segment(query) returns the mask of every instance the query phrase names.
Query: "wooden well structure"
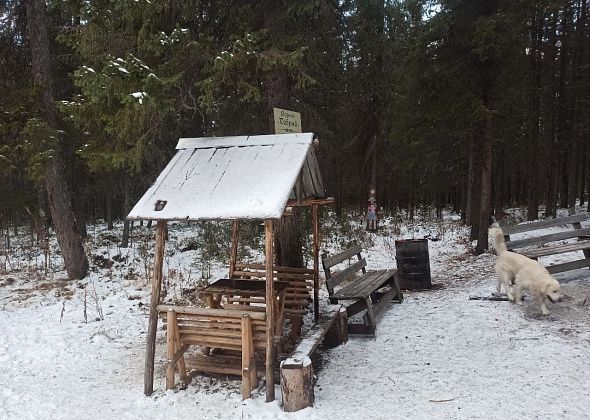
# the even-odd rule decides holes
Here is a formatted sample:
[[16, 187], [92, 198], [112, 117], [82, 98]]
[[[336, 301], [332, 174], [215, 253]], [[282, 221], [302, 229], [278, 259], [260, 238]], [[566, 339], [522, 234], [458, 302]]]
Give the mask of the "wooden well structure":
[[[273, 223], [284, 216], [287, 208], [295, 206], [310, 206], [312, 210], [314, 274], [313, 298], [315, 319], [318, 320], [319, 224], [319, 206], [332, 203], [333, 199], [326, 197], [313, 141], [313, 133], [205, 138], [183, 138], [179, 140], [176, 154], [128, 215], [129, 220], [157, 220], [154, 264], [145, 361], [144, 393], [150, 396], [153, 390], [154, 361], [161, 286], [167, 221], [222, 220], [233, 221], [232, 247], [230, 259], [230, 279], [236, 261], [239, 220], [264, 220], [265, 232], [265, 285], [266, 301], [271, 302], [273, 295]], [[274, 339], [273, 330], [274, 320], [273, 305], [266, 305], [266, 351], [265, 355], [266, 401], [274, 400], [274, 374], [273, 369]]]

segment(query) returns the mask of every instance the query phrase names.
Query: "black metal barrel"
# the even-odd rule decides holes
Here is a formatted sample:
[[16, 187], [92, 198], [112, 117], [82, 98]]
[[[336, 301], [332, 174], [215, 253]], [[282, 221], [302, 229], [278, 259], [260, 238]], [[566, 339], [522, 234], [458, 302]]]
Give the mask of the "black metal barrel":
[[431, 289], [432, 286], [429, 260], [428, 239], [411, 239], [407, 240], [395, 240], [396, 255], [396, 259], [400, 284], [400, 288], [416, 290], [425, 289]]

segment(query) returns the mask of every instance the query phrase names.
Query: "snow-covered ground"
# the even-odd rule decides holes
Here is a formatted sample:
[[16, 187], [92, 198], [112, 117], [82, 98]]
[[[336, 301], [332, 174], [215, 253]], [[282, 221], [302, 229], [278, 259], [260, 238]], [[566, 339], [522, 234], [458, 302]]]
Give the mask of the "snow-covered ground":
[[[90, 231], [94, 272], [81, 282], [69, 282], [62, 271], [51, 271], [59, 266], [59, 256], [53, 251], [49, 274], [42, 274], [43, 256], [25, 247], [28, 240], [24, 234], [14, 241], [7, 261], [0, 252], [0, 287], [0, 419], [124, 419], [195, 418], [306, 419], [345, 418], [349, 419], [518, 418], [587, 418], [590, 414], [590, 270], [584, 269], [558, 275], [565, 298], [563, 302], [550, 306], [551, 316], [543, 317], [529, 298], [522, 307], [503, 302], [469, 300], [469, 295], [488, 295], [495, 289], [494, 254], [472, 256], [466, 230], [451, 218], [443, 222], [427, 221], [411, 223], [389, 220], [378, 234], [361, 235], [370, 269], [395, 267], [394, 239], [428, 236], [434, 290], [421, 292], [406, 292], [403, 304], [391, 304], [378, 323], [376, 337], [351, 337], [345, 345], [320, 352], [315, 406], [296, 413], [282, 413], [278, 401], [266, 404], [263, 393], [242, 403], [239, 381], [198, 376], [186, 390], [165, 391], [164, 348], [161, 331], [156, 356], [155, 392], [151, 398], [143, 396], [143, 372], [149, 296], [149, 266], [151, 247], [147, 228], [136, 229], [132, 248], [120, 249], [102, 226]], [[208, 264], [188, 245], [196, 227], [180, 224], [172, 226], [165, 261], [167, 300], [185, 300]], [[346, 242], [348, 231], [338, 233], [332, 228], [332, 236], [322, 241], [322, 247], [333, 250]], [[212, 264], [211, 279], [226, 276], [226, 270], [220, 262]]]

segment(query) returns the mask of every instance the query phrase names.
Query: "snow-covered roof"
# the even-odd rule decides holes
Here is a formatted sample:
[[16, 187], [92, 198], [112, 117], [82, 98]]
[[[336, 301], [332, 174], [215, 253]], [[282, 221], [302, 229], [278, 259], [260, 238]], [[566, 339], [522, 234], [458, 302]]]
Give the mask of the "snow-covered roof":
[[280, 218], [289, 199], [326, 198], [315, 150], [312, 146], [313, 133], [205, 138], [180, 138], [176, 154], [128, 215], [129, 219], [182, 220], [223, 219], [257, 219]]

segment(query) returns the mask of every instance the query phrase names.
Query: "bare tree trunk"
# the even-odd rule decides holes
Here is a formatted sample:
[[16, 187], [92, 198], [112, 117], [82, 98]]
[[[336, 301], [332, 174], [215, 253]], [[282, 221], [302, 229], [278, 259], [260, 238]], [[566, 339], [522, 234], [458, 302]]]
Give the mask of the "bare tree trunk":
[[[293, 207], [292, 216], [283, 218], [274, 224], [275, 228], [275, 244], [274, 248], [275, 260], [275, 264], [280, 266], [303, 267], [304, 263], [302, 249], [302, 236], [300, 222], [300, 207]], [[266, 93], [268, 106], [267, 110], [269, 117], [269, 131], [274, 133], [274, 126], [273, 107], [289, 109], [290, 98], [288, 80], [286, 76], [282, 74], [272, 74], [266, 80]]]
[[557, 60], [557, 37], [556, 35], [558, 23], [557, 12], [552, 16], [550, 26], [548, 29], [548, 42], [549, 50], [547, 51], [548, 61], [551, 64], [549, 74], [546, 78], [546, 83], [550, 84], [549, 94], [546, 99], [548, 106], [545, 117], [547, 121], [550, 121], [548, 132], [548, 155], [553, 157], [545, 163], [548, 167], [547, 188], [547, 198], [545, 215], [549, 217], [556, 217], [556, 213], [558, 196], [558, 190], [559, 158], [558, 160], [559, 150], [556, 132], [556, 120], [555, 116], [557, 105], [556, 97], [558, 92], [558, 81], [556, 75], [557, 69], [555, 64]]
[[540, 176], [540, 167], [539, 162], [540, 158], [539, 145], [539, 125], [540, 107], [538, 90], [541, 88], [540, 71], [539, 67], [540, 55], [539, 45], [542, 40], [542, 31], [543, 19], [539, 19], [535, 16], [533, 20], [536, 24], [532, 38], [534, 41], [533, 50], [530, 54], [530, 60], [532, 75], [532, 85], [530, 91], [530, 110], [531, 114], [530, 121], [530, 145], [529, 174], [528, 179], [529, 183], [528, 188], [528, 204], [527, 219], [531, 221], [538, 219], [540, 186], [539, 185], [541, 181]]
[[[78, 231], [69, 191], [67, 186], [62, 163], [62, 153], [59, 144], [54, 151], [53, 158], [45, 174], [45, 184], [52, 221], [54, 225], [69, 279], [77, 279], [84, 278], [88, 271], [88, 261], [84, 252], [82, 240]], [[42, 100], [45, 116], [48, 126], [54, 129], [58, 128], [56, 111], [54, 107], [51, 81], [49, 47], [45, 10], [45, 2], [40, 0], [26, 0], [27, 24], [32, 56], [32, 73], [33, 81], [43, 89]]]
[[129, 175], [126, 170], [123, 179], [124, 184], [123, 191], [124, 189], [123, 208], [123, 212], [124, 224], [121, 245], [119, 245], [123, 248], [127, 248], [129, 243], [130, 227], [130, 221], [126, 217], [130, 210], [130, 206], [129, 183]]
[[472, 225], [473, 219], [472, 215], [473, 205], [474, 181], [474, 162], [473, 151], [474, 147], [473, 145], [474, 139], [471, 139], [469, 146], [468, 157], [467, 182], [466, 189], [465, 218], [465, 222], [468, 226]]
[[106, 202], [105, 217], [107, 225], [107, 230], [112, 230], [114, 226], [113, 225], [113, 221], [112, 204], [113, 206], [112, 194], [108, 193], [106, 195]]
[[483, 158], [481, 176], [481, 200], [479, 218], [479, 225], [476, 249], [475, 250], [476, 255], [483, 253], [488, 247], [488, 237], [489, 219], [491, 211], [492, 169], [493, 152], [492, 151], [493, 135], [492, 122], [491, 120], [486, 123], [484, 135]]
[[[489, 220], [491, 213], [492, 185], [493, 146], [494, 138], [494, 112], [492, 95], [495, 83], [495, 58], [490, 58], [481, 63], [481, 80], [482, 92], [481, 96], [482, 104], [487, 110], [489, 114], [483, 124], [483, 151], [481, 173], [480, 198], [481, 196], [478, 221], [479, 221], [477, 241], [475, 252], [478, 255], [484, 252], [488, 247], [488, 238]], [[485, 2], [485, 15], [490, 16], [496, 14], [496, 0]]]
[[558, 186], [560, 207], [567, 208], [569, 203], [568, 195], [569, 191], [569, 182], [574, 181], [569, 179], [569, 167], [572, 163], [569, 159], [572, 153], [572, 135], [571, 126], [570, 91], [567, 87], [571, 81], [569, 77], [569, 65], [571, 53], [570, 42], [570, 19], [572, 19], [572, 11], [568, 0], [566, 1], [563, 12], [561, 23], [559, 62], [559, 83], [557, 105], [557, 150], [559, 158], [559, 181]]
[[471, 192], [471, 210], [470, 215], [471, 224], [470, 239], [471, 241], [476, 240], [479, 236], [480, 217], [481, 199], [481, 162], [481, 157], [476, 157], [474, 153], [473, 160], [474, 158], [473, 167], [473, 182]]
[[580, 67], [582, 64], [584, 53], [584, 48], [586, 40], [584, 38], [584, 31], [586, 24], [586, 0], [581, 0], [579, 7], [580, 14], [576, 20], [576, 41], [572, 64], [572, 82], [573, 88], [571, 91], [572, 98], [571, 99], [572, 115], [571, 140], [568, 176], [568, 207], [569, 213], [574, 215], [578, 182], [578, 161], [580, 152], [585, 152], [579, 148], [583, 147], [579, 141], [579, 132], [583, 128], [579, 127], [580, 114], [580, 101], [579, 94], [581, 87], [581, 82]]

